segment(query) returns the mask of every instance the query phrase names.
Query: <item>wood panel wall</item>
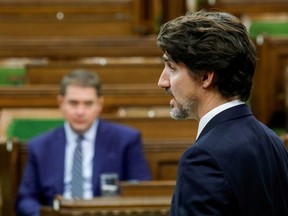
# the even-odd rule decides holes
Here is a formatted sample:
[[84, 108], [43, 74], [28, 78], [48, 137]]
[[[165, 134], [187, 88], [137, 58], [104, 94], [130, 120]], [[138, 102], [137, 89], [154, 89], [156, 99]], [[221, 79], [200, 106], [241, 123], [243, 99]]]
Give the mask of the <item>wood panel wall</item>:
[[264, 36], [261, 40], [257, 46], [259, 60], [254, 79], [254, 86], [252, 92], [251, 104], [256, 117], [265, 124], [269, 124], [272, 120], [273, 116], [276, 112], [280, 112], [285, 113], [287, 108], [285, 104], [285, 98], [288, 96], [285, 94], [286, 84], [286, 72], [288, 65], [288, 38], [286, 37]]

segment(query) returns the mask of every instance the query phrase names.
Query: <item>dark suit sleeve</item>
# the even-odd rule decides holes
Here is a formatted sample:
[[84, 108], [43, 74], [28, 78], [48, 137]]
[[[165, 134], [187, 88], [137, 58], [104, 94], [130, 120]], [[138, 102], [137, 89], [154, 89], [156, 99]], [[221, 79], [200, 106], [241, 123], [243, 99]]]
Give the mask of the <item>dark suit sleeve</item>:
[[142, 141], [140, 133], [137, 132], [131, 139], [127, 149], [125, 158], [126, 162], [125, 163], [127, 180], [150, 180], [151, 178], [150, 172], [142, 147]]
[[37, 175], [37, 166], [36, 166], [33, 154], [33, 150], [31, 148], [29, 144], [28, 146], [28, 158], [26, 164], [26, 166], [22, 179], [17, 196], [16, 203], [16, 210], [17, 216], [39, 216], [40, 214], [40, 205], [38, 199], [37, 188], [38, 190]]
[[231, 215], [229, 213], [233, 207], [231, 201], [233, 200], [231, 188], [228, 181], [221, 168], [221, 166], [213, 156], [201, 148], [193, 147], [186, 151], [180, 161], [179, 166], [179, 173], [177, 181], [177, 184], [171, 208], [171, 215], [192, 216], [209, 216], [207, 215], [220, 216]]

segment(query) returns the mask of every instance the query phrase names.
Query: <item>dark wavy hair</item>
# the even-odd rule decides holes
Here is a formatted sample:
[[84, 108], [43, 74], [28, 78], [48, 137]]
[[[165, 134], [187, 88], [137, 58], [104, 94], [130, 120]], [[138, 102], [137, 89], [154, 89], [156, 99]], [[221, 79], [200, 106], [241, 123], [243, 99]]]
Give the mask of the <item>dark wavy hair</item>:
[[175, 63], [183, 62], [194, 75], [201, 74], [210, 71], [214, 71], [215, 77], [213, 84], [220, 92], [225, 97], [231, 97], [238, 96], [243, 101], [247, 101], [251, 91], [256, 64], [256, 54], [255, 47], [249, 36], [245, 26], [232, 14], [202, 10], [194, 13], [189, 12], [184, 16], [179, 17], [162, 25], [157, 38], [157, 44]]

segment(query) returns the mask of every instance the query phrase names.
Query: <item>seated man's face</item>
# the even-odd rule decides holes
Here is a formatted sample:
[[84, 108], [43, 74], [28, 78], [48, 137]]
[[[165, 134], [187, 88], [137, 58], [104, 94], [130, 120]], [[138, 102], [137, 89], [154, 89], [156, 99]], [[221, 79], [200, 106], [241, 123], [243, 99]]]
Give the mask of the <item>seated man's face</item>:
[[66, 94], [63, 96], [59, 96], [58, 98], [60, 110], [62, 113], [65, 119], [69, 122], [71, 127], [75, 132], [79, 133], [83, 133], [89, 129], [93, 123], [95, 119], [99, 116], [102, 110], [103, 104], [103, 98], [97, 96], [95, 89], [91, 87], [86, 87], [70, 85], [66, 90]]

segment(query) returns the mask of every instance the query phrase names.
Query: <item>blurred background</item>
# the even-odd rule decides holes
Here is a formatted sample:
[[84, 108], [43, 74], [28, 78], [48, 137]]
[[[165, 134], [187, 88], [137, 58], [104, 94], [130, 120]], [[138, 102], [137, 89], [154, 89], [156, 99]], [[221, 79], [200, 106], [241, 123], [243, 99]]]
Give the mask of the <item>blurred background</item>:
[[26, 143], [32, 137], [63, 123], [57, 108], [58, 85], [64, 74], [75, 68], [86, 68], [98, 73], [103, 83], [105, 106], [102, 117], [138, 128], [142, 133], [144, 142], [143, 146], [154, 180], [175, 180], [178, 160], [182, 152], [195, 141], [197, 122], [193, 121], [178, 122], [172, 120], [169, 115], [169, 97], [156, 84], [163, 69], [162, 52], [156, 45], [156, 37], [160, 26], [167, 21], [190, 11], [197, 11], [201, 9], [229, 12], [240, 18], [247, 28], [257, 48], [258, 61], [251, 98], [249, 104], [256, 117], [275, 131], [281, 138], [286, 139], [288, 98], [288, 0], [283, 0], [0, 0], [0, 191], [0, 216], [13, 216], [13, 203], [26, 158]]

